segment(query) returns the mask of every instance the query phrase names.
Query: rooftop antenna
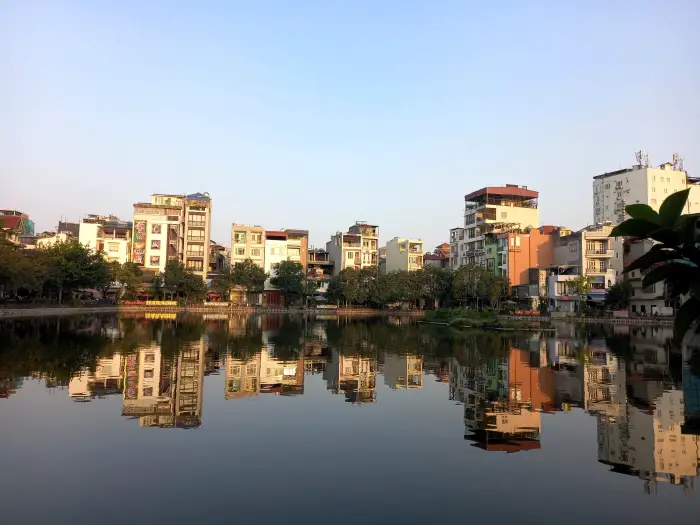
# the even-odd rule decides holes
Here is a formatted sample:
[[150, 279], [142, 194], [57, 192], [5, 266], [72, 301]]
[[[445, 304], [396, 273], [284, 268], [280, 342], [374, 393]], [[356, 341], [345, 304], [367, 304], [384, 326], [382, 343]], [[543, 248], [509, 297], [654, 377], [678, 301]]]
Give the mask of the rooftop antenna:
[[674, 153], [673, 156], [673, 163], [672, 161], [674, 171], [684, 171], [683, 160], [679, 155], [678, 153]]
[[637, 159], [637, 164], [640, 168], [644, 168], [648, 167], [648, 154], [647, 154], [642, 150], [640, 150], [635, 153], [636, 161]]

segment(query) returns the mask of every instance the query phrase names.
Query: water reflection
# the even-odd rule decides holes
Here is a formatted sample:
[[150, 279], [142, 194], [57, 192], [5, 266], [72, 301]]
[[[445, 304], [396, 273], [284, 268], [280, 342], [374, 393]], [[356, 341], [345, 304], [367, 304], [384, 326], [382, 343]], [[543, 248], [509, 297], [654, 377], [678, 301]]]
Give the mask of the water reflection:
[[306, 378], [321, 375], [327, 392], [357, 406], [381, 402], [378, 381], [384, 391], [420, 392], [427, 380], [445, 384], [445, 398], [463, 405], [464, 439], [472, 447], [491, 452], [517, 453], [542, 449], [543, 419], [579, 408], [596, 418], [598, 460], [613, 472], [640, 478], [647, 493], [657, 493], [659, 483], [678, 485], [692, 492], [700, 455], [700, 380], [697, 354], [684, 356], [670, 344], [671, 334], [667, 329], [613, 327], [589, 329], [561, 325], [555, 337], [545, 333], [514, 337], [488, 333], [450, 331], [419, 326], [402, 318], [351, 322], [334, 319], [302, 319], [280, 316], [258, 317], [236, 316], [219, 319], [186, 318], [156, 319], [135, 316], [21, 321], [0, 324], [0, 398], [20, 396], [25, 381], [39, 378], [48, 389], [61, 389], [77, 404], [120, 396], [123, 418], [138, 419], [140, 427], [191, 429], [203, 425], [204, 388], [207, 376], [223, 375], [223, 399], [236, 402], [263, 396], [303, 396]]

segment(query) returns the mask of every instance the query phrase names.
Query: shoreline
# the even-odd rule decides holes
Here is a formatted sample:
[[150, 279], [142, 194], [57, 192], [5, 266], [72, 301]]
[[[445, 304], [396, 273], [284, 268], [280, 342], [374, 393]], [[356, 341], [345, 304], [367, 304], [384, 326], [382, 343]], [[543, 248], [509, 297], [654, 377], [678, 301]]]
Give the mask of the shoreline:
[[[190, 307], [164, 306], [113, 305], [115, 306], [55, 306], [28, 308], [0, 308], [0, 319], [98, 314], [140, 313], [165, 314], [191, 313], [196, 314], [212, 314], [224, 316], [243, 313], [256, 314], [291, 314], [334, 315], [349, 317], [396, 316], [423, 317], [425, 310], [382, 310], [343, 308], [313, 309], [291, 308], [239, 307], [195, 306]], [[519, 316], [504, 315], [500, 318], [507, 320], [523, 320], [559, 323], [606, 324], [627, 325], [664, 326], [673, 326], [674, 318], [629, 318], [615, 317], [611, 318], [579, 317]], [[440, 324], [426, 322], [424, 324]]]

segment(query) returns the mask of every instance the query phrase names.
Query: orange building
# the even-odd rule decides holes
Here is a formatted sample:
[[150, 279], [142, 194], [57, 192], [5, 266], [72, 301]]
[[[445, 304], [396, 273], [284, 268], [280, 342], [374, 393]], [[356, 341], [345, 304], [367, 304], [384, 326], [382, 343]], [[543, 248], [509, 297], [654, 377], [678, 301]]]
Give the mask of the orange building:
[[487, 260], [487, 268], [495, 270], [497, 275], [508, 276], [511, 286], [531, 284], [529, 270], [533, 268], [546, 268], [554, 263], [554, 232], [558, 231], [558, 227], [552, 226], [542, 226], [538, 228], [529, 229], [527, 233], [504, 233], [496, 235], [496, 246], [493, 261]]

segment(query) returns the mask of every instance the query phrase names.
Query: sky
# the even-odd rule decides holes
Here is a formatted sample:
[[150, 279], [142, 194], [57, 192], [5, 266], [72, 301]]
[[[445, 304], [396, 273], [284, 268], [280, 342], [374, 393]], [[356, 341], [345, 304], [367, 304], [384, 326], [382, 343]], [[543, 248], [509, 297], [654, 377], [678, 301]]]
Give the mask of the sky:
[[229, 247], [232, 222], [310, 230], [311, 245], [324, 246], [330, 235], [360, 220], [379, 225], [381, 243], [395, 236], [424, 239], [427, 249], [448, 240], [449, 229], [463, 225], [463, 195], [487, 185], [519, 184], [540, 191], [540, 222], [579, 228], [592, 221], [592, 176], [635, 164], [635, 150], [646, 150], [651, 164], [660, 164], [679, 151], [690, 174], [700, 176], [700, 3], [693, 0], [630, 0], [573, 2], [408, 0], [182, 1], [171, 0], [73, 1], [0, 0], [0, 203], [0, 208], [17, 208], [29, 213], [39, 231], [54, 229], [60, 218], [77, 221], [87, 213], [132, 217], [132, 204], [156, 193], [209, 192], [213, 200], [212, 239]]

